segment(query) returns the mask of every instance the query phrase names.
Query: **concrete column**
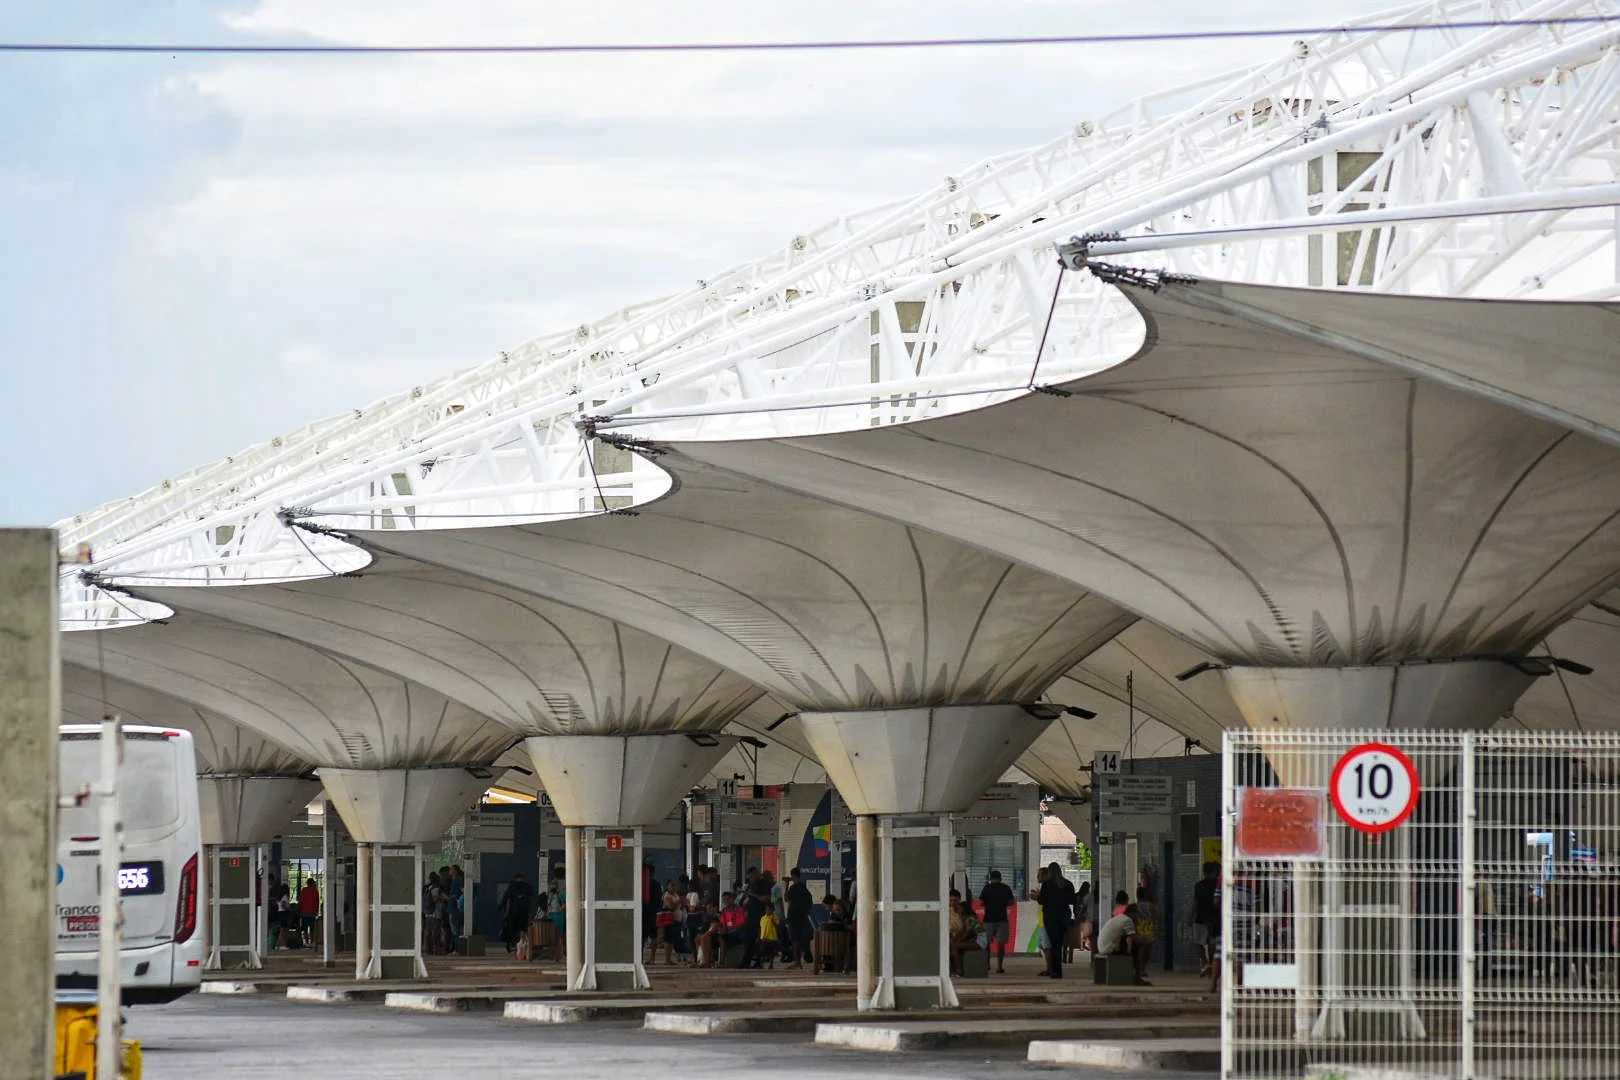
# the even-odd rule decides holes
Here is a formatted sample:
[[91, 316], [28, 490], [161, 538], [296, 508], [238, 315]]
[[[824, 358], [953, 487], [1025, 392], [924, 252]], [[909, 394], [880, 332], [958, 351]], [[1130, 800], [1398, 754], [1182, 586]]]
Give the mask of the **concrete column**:
[[585, 953], [584, 880], [584, 859], [581, 849], [583, 829], [569, 825], [565, 830], [564, 852], [565, 862], [565, 920], [567, 972], [567, 987], [572, 988], [579, 984]]
[[0, 684], [6, 690], [0, 697], [0, 793], [0, 867], [0, 940], [6, 943], [8, 962], [7, 992], [0, 1004], [0, 1040], [8, 1065], [20, 1075], [53, 1076], [56, 870], [55, 826], [58, 779], [58, 734], [60, 691], [58, 643], [58, 561], [56, 533], [48, 529], [0, 530]]
[[337, 946], [336, 930], [338, 913], [341, 908], [341, 894], [337, 887], [339, 879], [335, 831], [332, 823], [335, 812], [328, 799], [322, 817], [322, 866], [321, 913], [323, 966], [329, 968], [334, 967], [336, 962]]
[[260, 956], [266, 955], [270, 949], [270, 937], [269, 932], [270, 912], [275, 909], [275, 900], [270, 891], [270, 877], [272, 870], [270, 863], [270, 850], [268, 844], [258, 843], [251, 846], [256, 879], [260, 884], [255, 890], [255, 906], [253, 910], [254, 940], [253, 949]]
[[641, 955], [641, 882], [640, 827], [659, 823], [736, 743], [735, 737], [685, 733], [642, 735], [561, 735], [532, 737], [525, 742], [539, 779], [569, 836], [565, 846], [568, 908], [567, 931], [569, 986], [575, 990], [622, 990], [649, 986]]
[[373, 857], [372, 844], [364, 842], [357, 842], [356, 869], [356, 925], [355, 976], [357, 980], [369, 979], [372, 961]]
[[[205, 966], [209, 969], [262, 967], [263, 942], [253, 926], [256, 847], [270, 843], [284, 829], [295, 813], [320, 791], [320, 782], [302, 777], [206, 775], [198, 779], [201, 833], [205, 851], [210, 853], [206, 874], [208, 915], [205, 920], [211, 934]], [[271, 897], [264, 897], [264, 916], [268, 914]]]
[[360, 847], [357, 856], [357, 979], [425, 977], [426, 969], [421, 953], [421, 902], [420, 843], [439, 840], [458, 817], [475, 802], [492, 781], [487, 769], [479, 767], [476, 774], [463, 765], [367, 770], [324, 768], [317, 770], [335, 810]]
[[862, 815], [855, 818], [856, 866], [855, 896], [857, 983], [858, 1002], [861, 1008], [868, 1008], [876, 992], [879, 966], [879, 935], [877, 899], [879, 892], [876, 829], [877, 818], [871, 815]]
[[213, 907], [212, 899], [214, 886], [213, 881], [212, 850], [206, 843], [202, 848], [199, 866], [199, 888], [203, 906], [199, 914], [198, 936], [202, 944], [205, 971], [213, 954], [214, 942]]
[[857, 816], [857, 1005], [862, 1009], [932, 1009], [956, 1007], [957, 1001], [947, 965], [950, 814], [968, 809], [1058, 715], [1050, 707], [1003, 704], [800, 714], [802, 729], [838, 791]]

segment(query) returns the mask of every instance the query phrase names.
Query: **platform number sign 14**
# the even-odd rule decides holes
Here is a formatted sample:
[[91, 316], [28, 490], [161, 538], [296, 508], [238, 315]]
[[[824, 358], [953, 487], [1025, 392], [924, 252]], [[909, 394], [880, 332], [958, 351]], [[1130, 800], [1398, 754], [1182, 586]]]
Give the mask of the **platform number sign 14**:
[[1416, 806], [1420, 792], [1418, 773], [1410, 758], [1396, 747], [1383, 743], [1371, 742], [1354, 747], [1340, 758], [1333, 772], [1329, 790], [1332, 801], [1340, 817], [1351, 827], [1368, 834], [1380, 834], [1392, 830], [1409, 818]]

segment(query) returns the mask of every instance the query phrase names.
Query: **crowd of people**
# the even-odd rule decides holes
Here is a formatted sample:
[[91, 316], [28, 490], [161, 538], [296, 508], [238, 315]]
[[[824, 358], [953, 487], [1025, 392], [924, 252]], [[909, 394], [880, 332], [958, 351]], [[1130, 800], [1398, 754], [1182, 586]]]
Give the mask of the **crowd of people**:
[[[649, 862], [642, 870], [644, 962], [703, 967], [818, 967], [826, 957], [817, 956], [817, 932], [853, 930], [853, 899], [824, 895], [819, 908], [800, 868], [794, 868], [780, 881], [772, 871], [749, 866], [740, 885], [722, 891], [718, 871], [706, 866], [658, 885]], [[1046, 977], [1063, 978], [1065, 961], [1074, 953], [1131, 956], [1137, 983], [1148, 986], [1149, 955], [1161, 932], [1162, 916], [1150, 885], [1142, 884], [1134, 897], [1120, 889], [1106, 907], [1095, 905], [1089, 881], [1076, 888], [1054, 862], [1038, 871], [1035, 887], [1027, 894], [1038, 910], [1037, 935]], [[1004, 974], [1007, 954], [1014, 949], [1011, 918], [1020, 898], [995, 869], [990, 871], [975, 904], [955, 889], [950, 890], [948, 941], [951, 971], [961, 975], [966, 953], [985, 949], [992, 973]], [[497, 901], [505, 949], [523, 954], [531, 923], [548, 922], [555, 928], [554, 940], [564, 940], [567, 901], [563, 875], [555, 872], [541, 892], [520, 873], [513, 876]], [[455, 952], [465, 900], [465, 878], [454, 864], [431, 874], [423, 890], [428, 952]], [[1219, 978], [1220, 867], [1211, 861], [1194, 890], [1188, 920], [1204, 974]], [[318, 911], [319, 895], [310, 884], [312, 911]]]
[[[1162, 929], [1162, 915], [1151, 884], [1139, 885], [1134, 898], [1125, 889], [1115, 893], [1105, 916], [1095, 910], [1089, 881], [1077, 888], [1064, 876], [1057, 862], [1038, 870], [1036, 884], [1028, 896], [1038, 907], [1038, 946], [1045, 961], [1041, 976], [1062, 979], [1066, 960], [1076, 949], [1088, 954], [1128, 956], [1132, 959], [1135, 979], [1139, 985], [1152, 985], [1147, 977], [1149, 957]], [[964, 954], [981, 948], [987, 950], [995, 973], [1005, 973], [1005, 958], [1012, 946], [1010, 913], [1017, 899], [998, 871], [991, 870], [978, 898], [981, 918], [956, 890], [950, 892], [950, 925], [948, 933], [952, 973], [962, 973]], [[1220, 864], [1206, 862], [1188, 914], [1194, 942], [1200, 949], [1201, 973], [1212, 977], [1212, 989], [1216, 988], [1220, 926]]]
[[[650, 962], [656, 962], [661, 952], [666, 964], [686, 964], [705, 967], [735, 966], [748, 968], [773, 967], [779, 959], [791, 970], [815, 963], [815, 899], [799, 868], [792, 869], [785, 880], [778, 880], [773, 872], [749, 866], [738, 889], [721, 891], [718, 872], [713, 867], [698, 867], [695, 875], [670, 879], [657, 895], [650, 868], [644, 871], [644, 936]], [[849, 926], [849, 913], [842, 900], [829, 895], [823, 899], [824, 917], [820, 929], [840, 929]]]
[[430, 873], [423, 890], [424, 953], [444, 955], [458, 952], [460, 935], [464, 920], [463, 907], [465, 901], [466, 881], [461, 866], [452, 864]]
[[306, 877], [295, 895], [289, 884], [280, 880], [273, 871], [268, 877], [269, 927], [268, 949], [296, 949], [310, 946], [314, 940], [321, 911], [321, 893], [314, 876]]

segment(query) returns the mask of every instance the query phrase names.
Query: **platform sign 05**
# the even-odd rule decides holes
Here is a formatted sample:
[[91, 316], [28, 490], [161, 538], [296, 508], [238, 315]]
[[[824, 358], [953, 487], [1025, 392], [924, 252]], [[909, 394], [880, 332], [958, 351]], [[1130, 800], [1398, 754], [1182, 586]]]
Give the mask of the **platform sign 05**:
[[1380, 834], [1393, 830], [1409, 818], [1415, 809], [1421, 790], [1418, 773], [1410, 758], [1396, 747], [1381, 742], [1368, 742], [1352, 748], [1339, 759], [1333, 771], [1329, 788], [1329, 795], [1340, 817], [1351, 827], [1368, 834]]

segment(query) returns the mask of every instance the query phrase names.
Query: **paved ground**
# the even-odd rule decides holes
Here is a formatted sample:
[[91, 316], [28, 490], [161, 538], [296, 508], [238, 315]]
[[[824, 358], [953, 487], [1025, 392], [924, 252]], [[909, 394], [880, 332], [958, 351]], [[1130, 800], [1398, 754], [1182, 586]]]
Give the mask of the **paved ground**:
[[[645, 1032], [633, 1024], [608, 1023], [538, 1028], [479, 1013], [444, 1016], [403, 1013], [373, 1005], [312, 1006], [295, 1004], [273, 995], [242, 997], [192, 995], [167, 1006], [129, 1009], [126, 1036], [143, 1042], [146, 1077], [150, 1080], [177, 1080], [303, 1076], [316, 1080], [419, 1080], [424, 1074], [558, 1080], [619, 1080], [677, 1075], [719, 1080], [770, 1075], [773, 1080], [833, 1080], [840, 1078], [963, 1080], [1031, 1079], [1022, 1048], [1015, 1052], [929, 1052], [899, 1056], [814, 1048], [801, 1036], [715, 1036], [696, 1038]], [[1086, 1080], [1112, 1080], [1145, 1075], [1068, 1068], [1059, 1073], [1034, 1074]], [[1151, 1080], [1193, 1080], [1178, 1074], [1160, 1074]]]

